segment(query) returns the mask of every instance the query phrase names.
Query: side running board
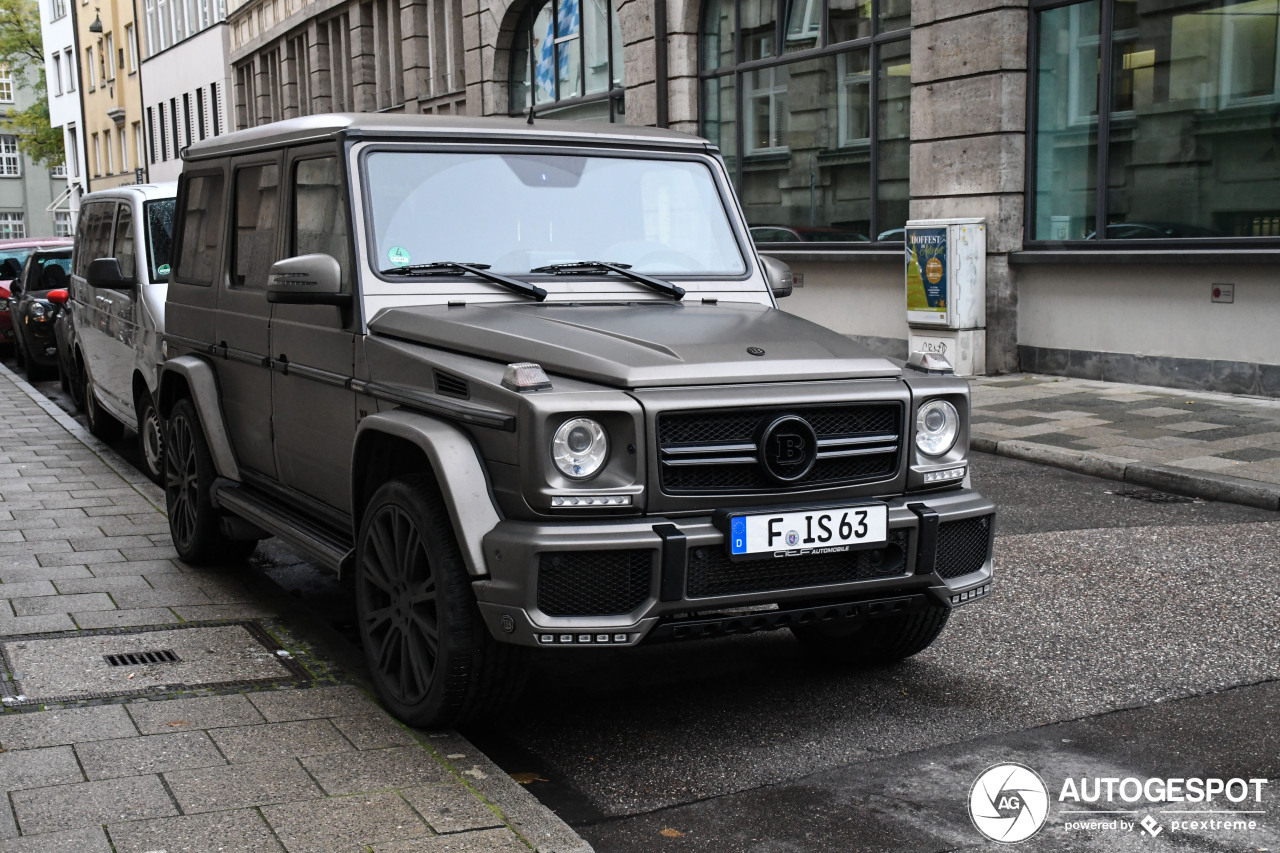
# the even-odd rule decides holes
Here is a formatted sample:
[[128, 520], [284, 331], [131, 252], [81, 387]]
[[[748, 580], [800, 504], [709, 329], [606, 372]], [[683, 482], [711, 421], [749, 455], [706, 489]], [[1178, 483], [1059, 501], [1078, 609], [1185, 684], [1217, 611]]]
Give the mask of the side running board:
[[354, 566], [354, 549], [350, 541], [304, 516], [267, 500], [238, 484], [228, 480], [218, 480], [213, 487], [214, 502], [220, 507], [239, 516], [278, 537], [324, 566], [340, 574]]

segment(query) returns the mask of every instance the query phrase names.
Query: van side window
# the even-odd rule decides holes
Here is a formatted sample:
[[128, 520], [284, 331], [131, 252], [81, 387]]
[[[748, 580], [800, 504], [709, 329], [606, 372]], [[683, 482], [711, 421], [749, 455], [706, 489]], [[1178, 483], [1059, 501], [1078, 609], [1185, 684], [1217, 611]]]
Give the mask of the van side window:
[[119, 211], [116, 220], [114, 250], [122, 275], [126, 278], [131, 278], [136, 274], [135, 253], [135, 245], [133, 227], [132, 211], [128, 204], [119, 205]]
[[96, 259], [111, 256], [111, 234], [115, 209], [115, 203], [92, 203], [86, 205], [82, 213], [80, 235], [76, 243], [75, 271], [77, 275], [84, 276], [91, 262]]
[[350, 245], [347, 200], [338, 159], [334, 156], [300, 161], [295, 165], [293, 209], [293, 255], [324, 253], [336, 258], [341, 268], [343, 289], [348, 291], [350, 278]]
[[237, 170], [235, 180], [235, 219], [233, 284], [253, 289], [265, 289], [268, 271], [276, 259], [276, 244], [279, 185], [279, 166], [275, 164], [263, 164]]
[[211, 285], [217, 270], [222, 227], [223, 195], [223, 175], [220, 171], [192, 176], [186, 181], [186, 189], [181, 247], [176, 279], [194, 284]]

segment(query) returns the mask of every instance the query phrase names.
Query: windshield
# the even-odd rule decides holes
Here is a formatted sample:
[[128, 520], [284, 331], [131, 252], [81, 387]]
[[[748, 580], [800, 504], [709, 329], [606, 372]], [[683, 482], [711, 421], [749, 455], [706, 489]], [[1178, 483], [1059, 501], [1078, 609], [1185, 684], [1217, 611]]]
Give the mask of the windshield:
[[415, 151], [379, 151], [369, 154], [365, 166], [376, 244], [376, 269], [446, 261], [488, 265], [495, 273], [526, 274], [536, 267], [589, 259], [625, 265], [638, 272], [659, 275], [736, 276], [745, 273], [745, 262], [708, 166], [696, 161], [540, 154], [458, 153]]
[[144, 207], [146, 221], [147, 247], [150, 266], [150, 281], [157, 282], [166, 280], [170, 272], [170, 261], [175, 203], [174, 198], [156, 201], [145, 202]]

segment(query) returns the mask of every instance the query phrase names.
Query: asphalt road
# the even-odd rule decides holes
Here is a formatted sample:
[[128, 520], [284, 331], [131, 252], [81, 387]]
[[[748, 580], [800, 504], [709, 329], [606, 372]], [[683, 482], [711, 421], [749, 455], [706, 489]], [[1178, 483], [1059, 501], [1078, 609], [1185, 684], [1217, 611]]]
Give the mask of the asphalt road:
[[[902, 665], [871, 671], [833, 669], [809, 660], [786, 632], [620, 651], [594, 650], [538, 657], [525, 695], [515, 708], [462, 733], [568, 821], [601, 852], [659, 850], [736, 851], [938, 851], [984, 847], [966, 811], [968, 791], [983, 768], [1000, 761], [1016, 760], [1038, 770], [1054, 793], [1066, 777], [1234, 776], [1280, 779], [1280, 738], [1270, 725], [1280, 707], [1280, 576], [1274, 556], [1280, 543], [1280, 515], [1214, 502], [1158, 503], [1112, 494], [1119, 484], [981, 453], [974, 457], [974, 485], [998, 503], [996, 594], [988, 601], [959, 610], [935, 646]], [[1045, 829], [1021, 849], [1066, 850], [1280, 850], [1280, 812], [1268, 787], [1254, 829], [1238, 832], [1173, 830], [1174, 816], [1156, 809], [1120, 817], [1156, 816], [1160, 832], [1066, 829], [1062, 804], [1054, 803]], [[354, 641], [349, 595], [333, 580], [274, 543], [264, 543], [253, 562], [343, 642]], [[54, 382], [39, 386], [67, 408]]]

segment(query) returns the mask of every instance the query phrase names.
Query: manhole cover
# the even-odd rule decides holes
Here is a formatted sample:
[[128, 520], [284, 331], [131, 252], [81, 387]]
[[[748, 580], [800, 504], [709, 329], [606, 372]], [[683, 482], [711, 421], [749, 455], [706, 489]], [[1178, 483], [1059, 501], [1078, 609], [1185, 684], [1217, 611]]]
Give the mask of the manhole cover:
[[[89, 633], [47, 638], [13, 638], [0, 644], [0, 652], [12, 681], [6, 686], [19, 703], [89, 698], [147, 692], [263, 682], [307, 680], [306, 672], [263, 631], [251, 622], [226, 625]], [[6, 704], [13, 704], [15, 698], [6, 698]]]
[[1154, 503], [1193, 503], [1199, 499], [1191, 497], [1166, 493], [1148, 489], [1127, 488], [1108, 490], [1107, 494], [1126, 497]]

